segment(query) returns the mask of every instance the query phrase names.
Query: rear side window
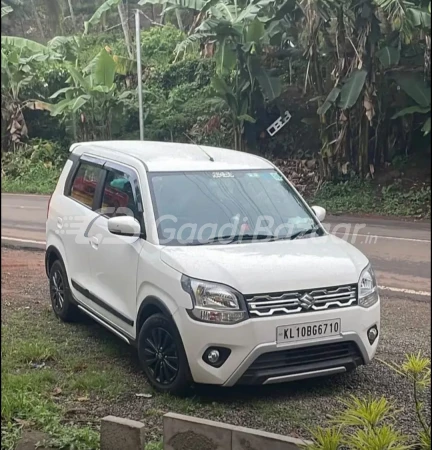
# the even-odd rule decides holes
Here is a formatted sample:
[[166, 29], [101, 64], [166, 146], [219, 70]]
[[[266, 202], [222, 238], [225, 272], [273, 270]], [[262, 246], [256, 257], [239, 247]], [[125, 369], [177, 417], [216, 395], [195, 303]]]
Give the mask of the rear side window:
[[142, 208], [140, 194], [136, 178], [120, 170], [114, 169], [110, 169], [107, 173], [103, 190], [102, 207], [102, 214], [111, 217], [122, 215], [132, 215], [140, 221], [142, 216]]
[[102, 173], [103, 169], [92, 164], [84, 162], [81, 162], [79, 167], [72, 182], [71, 189], [69, 196], [83, 204], [91, 208], [92, 208], [94, 198], [97, 185]]

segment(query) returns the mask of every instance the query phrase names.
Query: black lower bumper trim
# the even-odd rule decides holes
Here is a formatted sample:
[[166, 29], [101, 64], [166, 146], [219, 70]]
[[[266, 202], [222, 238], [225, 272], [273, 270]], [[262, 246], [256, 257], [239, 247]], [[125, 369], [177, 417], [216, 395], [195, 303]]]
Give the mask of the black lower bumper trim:
[[237, 384], [248, 385], [253, 385], [262, 384], [270, 378], [274, 378], [330, 369], [340, 367], [344, 367], [348, 372], [354, 369], [358, 366], [364, 364], [364, 361], [357, 345], [351, 341], [337, 343], [318, 345], [272, 352], [261, 355], [253, 362], [239, 380]]

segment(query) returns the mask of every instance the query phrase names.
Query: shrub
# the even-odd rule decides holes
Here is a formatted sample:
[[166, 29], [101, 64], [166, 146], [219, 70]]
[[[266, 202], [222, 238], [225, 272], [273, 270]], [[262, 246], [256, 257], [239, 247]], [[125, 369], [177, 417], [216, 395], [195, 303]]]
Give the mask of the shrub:
[[7, 192], [15, 192], [47, 194], [52, 193], [57, 182], [60, 171], [67, 157], [67, 146], [62, 146], [55, 142], [37, 139], [33, 140], [21, 150], [16, 152], [7, 152], [2, 155], [2, 191]]
[[341, 402], [345, 409], [331, 420], [331, 426], [327, 428], [318, 428], [313, 431], [313, 443], [304, 447], [308, 450], [403, 450], [413, 448], [420, 450], [431, 450], [431, 427], [426, 422], [423, 412], [423, 406], [419, 399], [419, 392], [430, 387], [430, 359], [419, 355], [408, 355], [401, 366], [385, 363], [399, 374], [411, 382], [414, 395], [415, 408], [419, 421], [421, 431], [415, 446], [409, 445], [409, 438], [398, 430], [397, 416], [398, 412], [395, 407], [390, 401], [383, 397], [376, 399], [371, 397], [365, 398], [357, 398], [352, 396], [347, 400]]
[[163, 27], [153, 27], [141, 34], [142, 54], [142, 60], [144, 65], [156, 65], [160, 67], [167, 66], [172, 63], [175, 57], [175, 49], [178, 43], [182, 42], [184, 40], [185, 36], [183, 32], [171, 25], [167, 25]]

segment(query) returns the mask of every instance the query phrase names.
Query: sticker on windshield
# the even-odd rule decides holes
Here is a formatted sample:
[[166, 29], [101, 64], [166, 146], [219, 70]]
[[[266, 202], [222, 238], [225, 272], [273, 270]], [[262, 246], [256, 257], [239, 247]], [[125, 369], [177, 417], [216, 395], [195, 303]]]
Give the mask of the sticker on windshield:
[[249, 173], [247, 174], [249, 177], [258, 178], [260, 177], [260, 174], [258, 173]]
[[278, 181], [282, 181], [283, 180], [282, 176], [278, 173], [276, 172], [272, 172], [271, 175], [274, 179]]
[[233, 176], [232, 172], [212, 172], [212, 177], [215, 178], [234, 178], [234, 174]]

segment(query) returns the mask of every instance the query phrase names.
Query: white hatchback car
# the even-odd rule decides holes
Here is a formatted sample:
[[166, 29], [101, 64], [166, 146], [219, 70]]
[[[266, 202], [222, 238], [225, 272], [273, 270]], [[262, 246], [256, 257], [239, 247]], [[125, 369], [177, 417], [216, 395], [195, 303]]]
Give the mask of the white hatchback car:
[[380, 325], [380, 301], [375, 277], [367, 258], [350, 244], [327, 233], [321, 223], [325, 215], [323, 208], [309, 206], [279, 170], [267, 160], [247, 153], [187, 144], [123, 141], [75, 143], [49, 203], [46, 231], [46, 271], [49, 278], [52, 306], [56, 315], [64, 321], [74, 320], [81, 310], [128, 343], [137, 346], [140, 361], [151, 384], [160, 391], [182, 392], [194, 382], [227, 386], [238, 384], [267, 384], [346, 372], [371, 361], [377, 348]]

